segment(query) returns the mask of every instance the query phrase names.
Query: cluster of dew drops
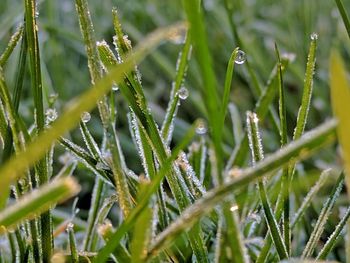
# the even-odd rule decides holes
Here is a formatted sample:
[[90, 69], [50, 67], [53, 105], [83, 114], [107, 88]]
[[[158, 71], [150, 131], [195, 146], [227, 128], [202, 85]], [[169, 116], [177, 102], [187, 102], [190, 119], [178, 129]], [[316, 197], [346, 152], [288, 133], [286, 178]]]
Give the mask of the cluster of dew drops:
[[[202, 135], [206, 134], [207, 130], [207, 126], [205, 121], [201, 119], [197, 122], [196, 128], [196, 132], [198, 135]], [[246, 55], [244, 51], [240, 50], [238, 50], [234, 59], [234, 62], [239, 65], [241, 65], [245, 63], [246, 59]], [[189, 92], [187, 88], [183, 86], [178, 90], [177, 95], [181, 100], [185, 100], [188, 98], [189, 94]]]

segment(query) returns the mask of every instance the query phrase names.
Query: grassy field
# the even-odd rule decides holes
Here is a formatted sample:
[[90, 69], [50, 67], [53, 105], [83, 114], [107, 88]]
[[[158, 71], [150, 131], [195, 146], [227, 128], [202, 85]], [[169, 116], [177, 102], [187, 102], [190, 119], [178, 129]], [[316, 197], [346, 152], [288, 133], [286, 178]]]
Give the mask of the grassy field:
[[238, 262], [350, 262], [349, 188], [350, 184], [350, 84], [349, 80], [350, 38], [350, 2], [338, 0], [308, 1], [237, 0], [129, 1], [59, 0], [1, 0], [0, 12], [0, 262]]

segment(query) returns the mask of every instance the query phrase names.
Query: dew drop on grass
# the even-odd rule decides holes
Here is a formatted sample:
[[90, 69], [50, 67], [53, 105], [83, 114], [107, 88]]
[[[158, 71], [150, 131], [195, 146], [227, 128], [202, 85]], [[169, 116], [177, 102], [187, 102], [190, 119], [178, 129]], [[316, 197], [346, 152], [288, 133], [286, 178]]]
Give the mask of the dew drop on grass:
[[67, 231], [73, 230], [74, 226], [75, 225], [71, 222], [69, 222], [66, 227], [66, 231], [69, 232]]
[[186, 87], [184, 87], [184, 86], [180, 88], [178, 92], [178, 95], [181, 100], [184, 100], [188, 98], [189, 94], [189, 92]]
[[310, 36], [311, 40], [317, 40], [318, 38], [318, 34], [315, 32], [313, 32]]
[[235, 63], [239, 65], [243, 64], [246, 60], [246, 55], [244, 51], [240, 50], [238, 50], [235, 58]]
[[112, 86], [112, 90], [114, 91], [118, 91], [119, 89], [118, 85], [114, 84]]
[[95, 167], [97, 168], [95, 169], [102, 170], [106, 170], [110, 168], [105, 164], [102, 162], [98, 162]]
[[89, 122], [91, 118], [91, 116], [89, 112], [84, 112], [81, 116], [81, 121], [85, 123]]
[[52, 108], [50, 108], [46, 110], [45, 113], [47, 120], [49, 123], [54, 121], [58, 116], [56, 109]]
[[199, 120], [196, 126], [196, 133], [200, 135], [204, 135], [207, 131], [207, 126], [204, 120]]
[[233, 205], [230, 207], [230, 211], [234, 212], [234, 211], [238, 210], [238, 205]]

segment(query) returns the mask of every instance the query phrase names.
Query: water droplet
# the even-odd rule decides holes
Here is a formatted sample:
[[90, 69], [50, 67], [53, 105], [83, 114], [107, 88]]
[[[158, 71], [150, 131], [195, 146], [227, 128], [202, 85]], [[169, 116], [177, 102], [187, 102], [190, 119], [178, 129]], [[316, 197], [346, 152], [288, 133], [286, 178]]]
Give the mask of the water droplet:
[[178, 92], [178, 94], [179, 98], [183, 100], [187, 99], [187, 98], [189, 95], [189, 91], [184, 86], [180, 88]]
[[64, 154], [60, 155], [58, 159], [61, 164], [66, 164], [70, 162], [73, 157], [71, 154], [72, 153], [66, 152]]
[[95, 167], [97, 168], [95, 169], [102, 170], [106, 170], [110, 168], [105, 164], [102, 162], [98, 162]]
[[202, 135], [206, 133], [207, 131], [207, 126], [204, 120], [198, 120], [198, 122], [196, 126], [196, 133], [200, 135]]
[[66, 227], [66, 231], [69, 232], [67, 231], [73, 230], [74, 226], [74, 223], [70, 222], [69, 222]]
[[112, 90], [114, 91], [118, 91], [119, 89], [118, 85], [114, 84], [112, 86]]
[[313, 32], [310, 36], [311, 40], [317, 40], [318, 38], [318, 34], [315, 32]]
[[47, 120], [49, 123], [54, 121], [58, 116], [56, 109], [52, 108], [50, 108], [46, 110], [45, 113]]
[[230, 207], [230, 211], [234, 212], [234, 211], [238, 210], [238, 205], [233, 205]]
[[84, 112], [81, 116], [81, 121], [85, 123], [89, 122], [91, 118], [91, 116], [89, 112]]
[[294, 53], [283, 53], [281, 56], [282, 58], [288, 60], [289, 62], [293, 62], [295, 60], [296, 56], [296, 54]]
[[246, 55], [244, 51], [240, 50], [238, 50], [236, 54], [235, 61], [235, 63], [239, 65], [243, 64], [246, 60]]

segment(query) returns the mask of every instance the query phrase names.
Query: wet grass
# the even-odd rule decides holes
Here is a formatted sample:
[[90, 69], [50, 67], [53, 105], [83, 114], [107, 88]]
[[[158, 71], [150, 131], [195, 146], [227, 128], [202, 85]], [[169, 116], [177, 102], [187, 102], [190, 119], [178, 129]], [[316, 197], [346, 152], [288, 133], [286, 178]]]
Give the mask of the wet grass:
[[[311, 3], [299, 4], [286, 0], [289, 9], [281, 20], [281, 6], [266, 0], [264, 4], [226, 1], [211, 5], [210, 1], [189, 0], [164, 6], [159, 0], [154, 3], [117, 4], [117, 9], [90, 1], [76, 0], [75, 7], [67, 1], [60, 3], [25, 0], [24, 4], [5, 2], [0, 10], [1, 39], [0, 70], [0, 133], [1, 137], [0, 198], [0, 262], [196, 262], [304, 262], [327, 259], [343, 262], [350, 257], [344, 237], [350, 209], [346, 192], [349, 186], [349, 104], [350, 98], [345, 59], [349, 56], [347, 6], [340, 0], [315, 6]], [[330, 5], [334, 9], [333, 17], [325, 19], [329, 24], [339, 23], [338, 32], [327, 32], [327, 26], [318, 26], [318, 14], [322, 16]], [[328, 34], [333, 36], [331, 45], [322, 40]], [[229, 47], [223, 46], [225, 39], [230, 39]], [[271, 16], [258, 12], [261, 7]], [[297, 13], [301, 21], [292, 22]]]

